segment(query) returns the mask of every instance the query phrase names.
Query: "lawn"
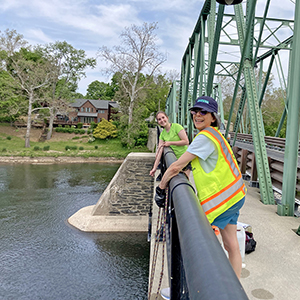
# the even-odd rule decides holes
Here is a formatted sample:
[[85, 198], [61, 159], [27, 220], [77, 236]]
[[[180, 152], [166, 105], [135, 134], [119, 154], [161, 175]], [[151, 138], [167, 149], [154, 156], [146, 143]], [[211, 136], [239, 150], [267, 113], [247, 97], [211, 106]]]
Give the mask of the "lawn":
[[80, 157], [113, 157], [122, 159], [132, 152], [150, 152], [146, 146], [129, 149], [122, 146], [119, 138], [104, 140], [96, 140], [93, 142], [88, 142], [89, 138], [87, 135], [71, 135], [68, 133], [61, 133], [48, 141], [42, 142], [38, 142], [36, 138], [35, 141], [30, 140], [30, 148], [24, 148], [25, 142], [24, 138], [17, 129], [13, 129], [9, 126], [0, 123], [0, 156], [22, 156], [37, 157], [46, 156], [57, 157], [61, 156]]

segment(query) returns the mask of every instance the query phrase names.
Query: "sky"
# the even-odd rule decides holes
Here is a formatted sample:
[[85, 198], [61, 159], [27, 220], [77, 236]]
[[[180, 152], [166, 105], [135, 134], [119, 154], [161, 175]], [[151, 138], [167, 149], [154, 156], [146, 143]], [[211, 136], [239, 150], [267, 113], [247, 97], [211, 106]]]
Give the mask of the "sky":
[[[7, 29], [14, 29], [24, 37], [31, 45], [46, 44], [58, 41], [65, 41], [77, 49], [85, 50], [87, 57], [96, 57], [98, 49], [102, 46], [112, 47], [120, 44], [120, 36], [125, 27], [129, 27], [134, 24], [140, 26], [145, 23], [158, 22], [158, 28], [155, 32], [158, 38], [157, 43], [161, 52], [167, 54], [167, 60], [162, 67], [162, 73], [174, 70], [180, 72], [181, 60], [201, 11], [204, 0], [151, 0], [61, 0], [0, 0], [0, 31], [3, 32]], [[269, 11], [268, 17], [293, 19], [295, 7], [294, 0], [272, 0]], [[86, 77], [80, 81], [78, 91], [84, 95], [89, 84], [95, 80], [110, 82], [110, 78], [106, 77], [101, 70], [107, 66], [102, 60], [98, 59], [96, 69], [86, 69]], [[257, 0], [256, 16], [263, 15], [266, 0]], [[232, 13], [232, 7], [226, 6], [225, 13]]]

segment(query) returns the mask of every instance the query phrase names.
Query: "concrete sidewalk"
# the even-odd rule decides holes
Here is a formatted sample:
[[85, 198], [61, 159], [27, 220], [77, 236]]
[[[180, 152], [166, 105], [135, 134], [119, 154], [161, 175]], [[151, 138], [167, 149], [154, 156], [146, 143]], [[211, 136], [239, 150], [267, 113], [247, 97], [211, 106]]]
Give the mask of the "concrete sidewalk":
[[241, 282], [250, 300], [261, 299], [288, 300], [300, 300], [300, 237], [295, 232], [298, 228], [300, 224], [300, 218], [279, 216], [276, 212], [277, 210], [277, 205], [264, 205], [260, 200], [259, 188], [252, 188], [248, 187], [245, 204], [241, 210], [239, 221], [248, 224], [252, 226], [253, 236], [257, 243], [255, 251], [245, 256], [245, 268], [243, 268]]

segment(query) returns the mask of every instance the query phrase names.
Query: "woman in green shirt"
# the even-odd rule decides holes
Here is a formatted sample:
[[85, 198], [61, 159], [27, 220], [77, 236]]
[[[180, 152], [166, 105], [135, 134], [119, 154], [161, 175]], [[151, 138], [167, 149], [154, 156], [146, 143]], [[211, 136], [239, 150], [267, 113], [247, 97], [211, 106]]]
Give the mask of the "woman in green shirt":
[[[161, 133], [159, 139], [159, 143], [153, 168], [150, 172], [150, 176], [154, 176], [162, 155], [163, 151], [163, 147], [171, 147], [177, 159], [187, 150], [187, 145], [189, 145], [189, 141], [186, 133], [184, 129], [180, 124], [174, 123], [170, 123], [168, 117], [164, 111], [160, 111], [156, 113], [156, 118], [159, 125], [164, 128]], [[189, 176], [190, 170], [189, 166], [185, 172], [188, 177]]]

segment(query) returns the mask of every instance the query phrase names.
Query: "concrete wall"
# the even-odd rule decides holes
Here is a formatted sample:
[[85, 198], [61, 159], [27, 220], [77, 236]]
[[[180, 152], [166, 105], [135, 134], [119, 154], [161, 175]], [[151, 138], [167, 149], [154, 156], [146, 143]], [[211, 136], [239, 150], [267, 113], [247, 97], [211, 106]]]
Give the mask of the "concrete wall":
[[147, 147], [150, 151], [154, 152], [155, 150], [157, 139], [157, 128], [149, 128], [148, 134], [148, 138]]

